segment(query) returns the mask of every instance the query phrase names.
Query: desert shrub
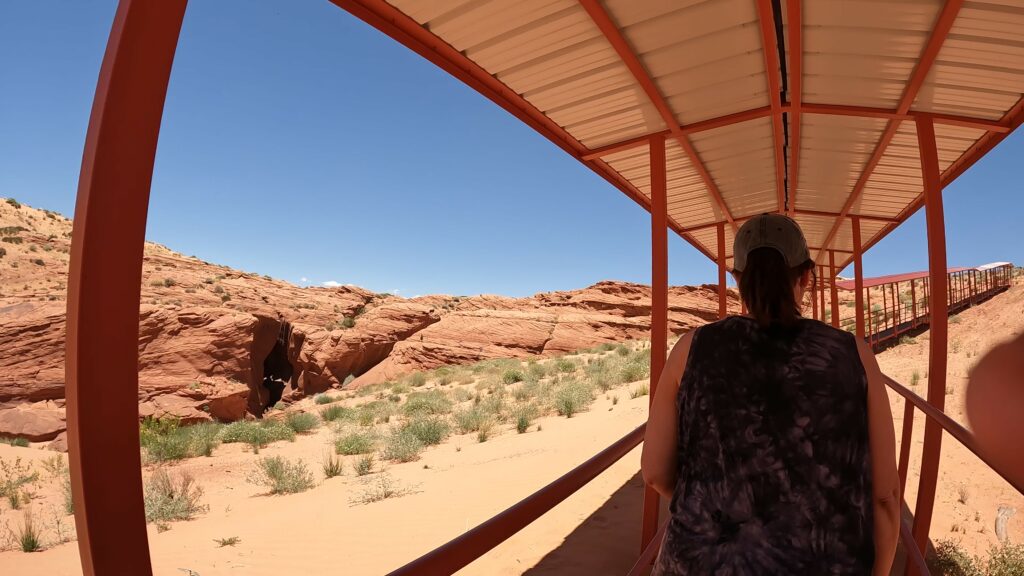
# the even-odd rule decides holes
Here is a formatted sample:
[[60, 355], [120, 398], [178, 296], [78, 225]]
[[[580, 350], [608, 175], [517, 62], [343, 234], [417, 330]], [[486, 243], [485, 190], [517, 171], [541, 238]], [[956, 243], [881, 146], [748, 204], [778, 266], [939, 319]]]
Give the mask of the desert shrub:
[[502, 382], [506, 385], [510, 385], [524, 380], [524, 375], [521, 370], [515, 369], [511, 369], [504, 372], [502, 376]]
[[218, 545], [219, 547], [234, 546], [240, 542], [240, 538], [236, 536], [230, 537], [213, 539]]
[[329, 394], [318, 394], [314, 396], [314, 403], [318, 405], [324, 405], [333, 403], [341, 400], [341, 398], [328, 395]]
[[16, 209], [20, 209], [21, 205], [20, 203], [13, 198], [6, 198], [6, 203]]
[[649, 395], [649, 384], [645, 383], [631, 390], [630, 391], [630, 398], [635, 399], [640, 397]]
[[285, 440], [293, 441], [296, 433], [284, 423], [277, 420], [264, 420], [259, 422], [247, 421], [237, 421], [225, 427], [221, 435], [222, 441], [226, 443], [239, 442], [249, 444], [255, 453], [259, 453], [260, 449], [273, 442]]
[[339, 323], [340, 327], [347, 329], [354, 328], [356, 321], [353, 316], [345, 316]]
[[469, 400], [473, 398], [473, 394], [467, 390], [463, 388], [457, 388], [451, 391], [451, 395], [456, 403], [461, 403]]
[[954, 324], [958, 324], [962, 322], [962, 318], [958, 315], [954, 315], [949, 318], [949, 323]]
[[363, 426], [371, 426], [376, 423], [388, 423], [391, 415], [395, 413], [396, 408], [391, 402], [384, 400], [376, 400], [357, 407], [356, 419], [359, 424]]
[[900, 345], [915, 344], [917, 342], [915, 338], [910, 336], [904, 335], [899, 340]]
[[187, 520], [208, 509], [200, 501], [203, 491], [188, 472], [180, 472], [174, 475], [161, 468], [154, 472], [144, 486], [144, 506], [146, 519], [150, 522], [165, 522], [175, 520]]
[[454, 371], [452, 368], [447, 367], [443, 367], [436, 370], [434, 373], [437, 385], [444, 386], [451, 384], [455, 380]]
[[422, 372], [417, 372], [409, 376], [408, 380], [409, 384], [413, 387], [420, 387], [426, 384], [427, 380], [426, 375]]
[[940, 540], [935, 543], [934, 553], [927, 556], [926, 561], [930, 573], [936, 576], [981, 576], [985, 574], [981, 568], [981, 561], [976, 557], [968, 554], [962, 550], [958, 542], [947, 540]]
[[449, 423], [443, 419], [436, 416], [420, 416], [406, 422], [403, 426], [403, 430], [408, 432], [414, 436], [425, 446], [437, 445], [444, 441], [450, 433], [451, 427]]
[[630, 349], [626, 345], [622, 344], [618, 344], [615, 348], [615, 352], [620, 356], [628, 356], [630, 353]]
[[385, 390], [391, 387], [393, 383], [387, 382], [374, 384], [362, 386], [355, 390], [356, 396], [361, 397], [369, 396]]
[[16, 447], [29, 447], [30, 445], [29, 441], [25, 438], [19, 437], [15, 437], [11, 438], [0, 438], [0, 443], [10, 445]]
[[176, 285], [178, 283], [172, 278], [165, 278], [163, 281], [163, 286], [166, 287], [172, 287]]
[[303, 492], [313, 487], [314, 483], [312, 474], [301, 459], [293, 462], [278, 456], [260, 459], [255, 469], [248, 475], [247, 480], [251, 483], [270, 488], [270, 494], [290, 494]]
[[636, 382], [648, 377], [649, 377], [649, 368], [647, 369], [641, 364], [634, 362], [627, 362], [621, 367], [619, 375], [620, 381], [624, 383]]
[[571, 380], [559, 386], [555, 391], [553, 400], [555, 408], [558, 414], [568, 418], [581, 411], [587, 408], [593, 400], [593, 388], [587, 383]]
[[392, 393], [398, 394], [407, 393], [411, 392], [411, 387], [408, 383], [404, 382], [395, 383], [391, 388]]
[[458, 429], [462, 434], [478, 431], [483, 423], [488, 420], [488, 415], [482, 410], [477, 405], [472, 408], [456, 410], [453, 414], [453, 418]]
[[911, 378], [910, 385], [913, 386], [917, 386], [920, 381], [921, 376], [919, 372], [916, 370], [912, 373]]
[[538, 380], [546, 376], [547, 371], [544, 365], [539, 363], [535, 361], [531, 361], [527, 367], [527, 375], [529, 379], [534, 380]]
[[324, 475], [327, 479], [342, 475], [343, 473], [343, 459], [340, 458], [332, 454], [325, 454], [322, 466], [322, 470]]
[[494, 427], [494, 422], [488, 419], [483, 422], [477, 431], [477, 439], [479, 443], [486, 442], [490, 437]]
[[320, 423], [319, 419], [315, 414], [300, 412], [294, 412], [286, 416], [285, 420], [285, 424], [296, 433], [302, 433], [311, 431], [318, 427]]
[[573, 361], [563, 357], [556, 360], [554, 364], [555, 369], [559, 372], [564, 373], [571, 373], [575, 371], [577, 366]]
[[398, 497], [410, 493], [409, 489], [401, 486], [386, 473], [380, 475], [375, 479], [366, 483], [366, 488], [351, 499], [352, 504], [367, 504], [391, 498]]
[[393, 431], [386, 439], [382, 455], [383, 458], [398, 462], [410, 462], [418, 459], [425, 445], [411, 431], [403, 429], [399, 429]]
[[320, 418], [324, 421], [332, 422], [341, 420], [346, 421], [355, 421], [357, 416], [356, 410], [348, 407], [337, 405], [338, 406], [332, 405], [325, 408], [320, 411]]
[[607, 352], [611, 351], [615, 349], [615, 344], [606, 342], [607, 343], [602, 343], [597, 347], [597, 351], [602, 352]]
[[413, 392], [409, 394], [404, 405], [402, 406], [402, 410], [405, 415], [410, 416], [421, 414], [447, 414], [451, 412], [452, 408], [452, 402], [445, 393], [439, 390], [431, 390], [426, 392]]
[[989, 555], [986, 574], [989, 576], [1019, 576], [1024, 575], [1024, 545], [1020, 544], [1012, 544], [1007, 542], [989, 550]]
[[36, 528], [31, 512], [26, 512], [23, 516], [21, 523], [15, 535], [20, 549], [25, 553], [40, 551], [42, 548], [41, 535], [40, 531]]
[[521, 434], [526, 432], [532, 422], [539, 414], [539, 409], [535, 404], [529, 403], [521, 403], [514, 406], [511, 411], [511, 415], [515, 422], [517, 432]]
[[159, 419], [145, 418], [140, 425], [140, 445], [145, 449], [147, 462], [171, 461], [200, 456], [211, 456], [216, 446], [220, 443], [219, 434], [222, 427], [216, 423], [201, 423], [189, 426], [180, 426], [179, 420], [168, 418]]
[[370, 432], [359, 431], [355, 431], [339, 436], [335, 441], [335, 451], [337, 454], [352, 455], [371, 453], [374, 449], [376, 441], [375, 435]]
[[368, 454], [361, 456], [353, 461], [353, 469], [357, 476], [364, 476], [372, 472], [374, 465], [374, 458], [373, 454]]

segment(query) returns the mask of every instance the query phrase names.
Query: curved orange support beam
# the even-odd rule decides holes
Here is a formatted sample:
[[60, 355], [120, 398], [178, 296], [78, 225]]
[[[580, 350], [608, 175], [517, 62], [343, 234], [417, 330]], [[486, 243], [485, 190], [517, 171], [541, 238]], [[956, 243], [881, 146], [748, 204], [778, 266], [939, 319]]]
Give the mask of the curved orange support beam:
[[[942, 191], [933, 123], [930, 117], [923, 116], [916, 119], [917, 134], [925, 196], [926, 218], [931, 294], [929, 298], [930, 317], [929, 360], [929, 378], [927, 396], [928, 404], [941, 412], [944, 407], [947, 360], [948, 314], [947, 286], [944, 280], [948, 279], [947, 268], [945, 230]], [[925, 425], [919, 485], [913, 528], [913, 536], [922, 554], [926, 549], [935, 497], [942, 437], [942, 427], [930, 418]]]
[[113, 574], [149, 575], [151, 567], [143, 504], [138, 419], [138, 355], [139, 309], [144, 239], [151, 178], [167, 85], [186, 5], [186, 0], [122, 0], [117, 10], [100, 73], [85, 145], [74, 220], [68, 294], [66, 356], [66, 387], [69, 455], [76, 525], [83, 572], [86, 576]]

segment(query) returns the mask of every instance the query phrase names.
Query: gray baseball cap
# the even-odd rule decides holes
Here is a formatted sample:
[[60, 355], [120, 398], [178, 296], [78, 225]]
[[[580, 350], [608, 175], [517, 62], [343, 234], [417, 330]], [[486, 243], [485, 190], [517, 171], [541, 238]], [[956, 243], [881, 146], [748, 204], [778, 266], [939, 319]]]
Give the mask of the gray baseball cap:
[[810, 256], [806, 241], [798, 224], [786, 215], [765, 213], [754, 217], [743, 224], [735, 235], [734, 244], [734, 270], [741, 273], [745, 267], [748, 254], [758, 248], [768, 247], [777, 250], [783, 257], [788, 267], [793, 268], [809, 260]]

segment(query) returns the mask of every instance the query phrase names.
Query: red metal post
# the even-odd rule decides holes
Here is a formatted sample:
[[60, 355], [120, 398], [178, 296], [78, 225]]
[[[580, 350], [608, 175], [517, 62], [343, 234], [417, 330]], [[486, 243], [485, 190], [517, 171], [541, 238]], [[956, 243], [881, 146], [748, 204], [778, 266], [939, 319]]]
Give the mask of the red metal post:
[[854, 255], [855, 277], [855, 302], [856, 336], [863, 340], [865, 337], [863, 279], [862, 249], [859, 217], [853, 216], [851, 221]]
[[[916, 118], [917, 134], [925, 195], [926, 223], [929, 252], [929, 276], [932, 280], [933, 292], [930, 298], [931, 308], [929, 351], [929, 377], [927, 397], [928, 402], [940, 411], [944, 408], [946, 376], [948, 325], [945, 288], [946, 284], [942, 281], [947, 269], [945, 234], [941, 184], [933, 122], [929, 116], [921, 115]], [[930, 418], [926, 423], [922, 453], [921, 473], [912, 535], [923, 554], [926, 549], [935, 496], [942, 436], [942, 427]]]
[[871, 302], [870, 293], [871, 289], [870, 287], [865, 290], [866, 302], [866, 310], [865, 314], [867, 320], [866, 324], [867, 334], [867, 339], [870, 344], [872, 341], [872, 336], [874, 333], [874, 327], [875, 323], [872, 310], [871, 309]]
[[888, 324], [888, 318], [889, 312], [887, 300], [886, 295], [886, 286], [882, 284], [881, 291], [883, 300], [882, 307], [882, 317], [881, 328], [880, 332], [886, 328]]
[[143, 504], [138, 419], [138, 353], [139, 311], [144, 239], [150, 186], [165, 96], [186, 4], [185, 0], [122, 0], [118, 6], [102, 63], [85, 144], [75, 212], [69, 274], [66, 350], [66, 390], [69, 456], [76, 525], [83, 574], [152, 574]]
[[911, 318], [911, 324], [912, 328], [916, 328], [917, 324], [917, 311], [916, 288], [916, 280], [912, 279], [911, 282], [912, 313]]
[[834, 251], [829, 250], [829, 265], [831, 317], [831, 322], [832, 326], [837, 328], [840, 326], [839, 319], [839, 305], [837, 285], [837, 271], [835, 267]]
[[727, 316], [726, 261], [725, 222], [720, 222], [717, 227], [717, 242], [718, 256], [717, 260], [718, 270], [718, 293], [719, 307], [718, 316], [720, 320]]
[[[652, 279], [651, 344], [650, 399], [653, 401], [660, 376], [665, 364], [667, 342], [668, 284], [667, 265], [667, 186], [665, 140], [664, 135], [651, 138], [650, 147], [651, 194]], [[645, 486], [640, 551], [647, 547], [657, 530], [659, 501], [658, 493], [649, 486]]]
[[900, 495], [902, 500], [904, 496], [909, 465], [909, 456], [912, 439], [914, 410], [913, 404], [908, 400], [904, 399], [905, 407], [904, 411], [900, 450], [898, 461], [898, 474], [900, 482]]

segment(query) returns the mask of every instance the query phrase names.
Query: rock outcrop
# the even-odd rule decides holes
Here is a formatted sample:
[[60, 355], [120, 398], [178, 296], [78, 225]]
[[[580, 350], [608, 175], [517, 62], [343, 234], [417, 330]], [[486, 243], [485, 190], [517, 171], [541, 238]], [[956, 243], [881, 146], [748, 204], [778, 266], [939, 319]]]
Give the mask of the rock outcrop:
[[[214, 265], [148, 242], [145, 251], [139, 330], [139, 403], [141, 416], [173, 416], [187, 422], [236, 420], [249, 414], [257, 416], [282, 394], [285, 401], [344, 385], [357, 386], [393, 379], [413, 371], [492, 358], [560, 354], [606, 342], [645, 338], [649, 330], [650, 288], [642, 285], [605, 281], [581, 290], [544, 293], [525, 298], [484, 295], [468, 297], [437, 295], [406, 299], [353, 287], [311, 288]], [[67, 274], [72, 222], [56, 213], [1, 202], [0, 211], [0, 335], [0, 436], [17, 436], [64, 445], [64, 344]], [[670, 292], [669, 330], [680, 334], [715, 317], [718, 299], [712, 287], [673, 287]], [[734, 293], [730, 294], [732, 308], [738, 309]]]

